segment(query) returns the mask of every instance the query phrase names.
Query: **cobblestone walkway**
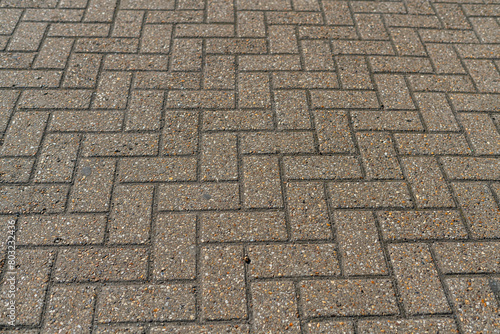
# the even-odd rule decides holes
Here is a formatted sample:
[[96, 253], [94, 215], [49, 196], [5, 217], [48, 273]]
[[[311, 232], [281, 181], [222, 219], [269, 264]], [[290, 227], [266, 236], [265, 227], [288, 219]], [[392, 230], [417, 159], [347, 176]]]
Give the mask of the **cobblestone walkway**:
[[0, 0], [0, 227], [1, 281], [0, 332], [33, 334], [46, 333], [500, 333], [500, 0], [411, 0], [399, 1], [251, 0]]

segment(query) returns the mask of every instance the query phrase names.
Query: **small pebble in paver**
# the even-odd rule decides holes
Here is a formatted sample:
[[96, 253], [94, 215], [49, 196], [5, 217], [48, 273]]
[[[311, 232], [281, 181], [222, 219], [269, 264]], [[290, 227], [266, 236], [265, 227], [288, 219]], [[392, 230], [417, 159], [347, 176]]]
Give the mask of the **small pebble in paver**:
[[144, 285], [109, 285], [102, 287], [98, 296], [98, 302], [96, 306], [96, 316], [95, 321], [100, 323], [121, 322], [141, 322], [164, 321], [191, 321], [195, 319], [195, 299], [193, 286], [189, 284], [153, 285], [146, 284]]
[[[498, 290], [495, 292], [492, 287], [498, 287], [500, 284], [499, 279], [482, 277], [470, 278], [461, 278], [458, 277], [446, 279], [446, 284], [450, 292], [452, 300], [457, 310], [457, 314], [460, 326], [464, 333], [494, 333], [500, 331], [500, 317], [497, 313], [500, 306], [498, 300]], [[497, 294], [496, 300], [494, 295]]]
[[177, 215], [161, 214], [156, 217], [155, 223], [153, 240], [156, 246], [152, 251], [153, 262], [152, 267], [153, 279], [157, 280], [180, 279], [194, 279], [196, 276], [196, 215]]
[[312, 280], [299, 282], [302, 311], [306, 317], [345, 316], [378, 315], [385, 315], [398, 314], [395, 295], [391, 281], [386, 279], [340, 279], [336, 280]]
[[290, 230], [291, 234], [290, 236], [292, 240], [331, 239], [331, 231], [328, 211], [323, 184], [318, 182], [302, 183], [288, 183], [286, 189]]
[[421, 314], [448, 313], [450, 310], [446, 297], [430, 252], [426, 244], [392, 244], [388, 248], [400, 292], [403, 305], [407, 313], [412, 315]]
[[46, 319], [42, 327], [42, 332], [63, 332], [79, 330], [83, 333], [90, 332], [92, 326], [97, 287], [93, 286], [87, 286], [83, 285], [71, 286], [57, 285], [50, 288]]
[[104, 240], [106, 224], [106, 217], [103, 215], [64, 215], [33, 215], [19, 218], [17, 236], [19, 245], [82, 245], [101, 244]]
[[344, 271], [346, 275], [374, 275], [378, 274], [383, 275], [387, 274], [387, 269], [384, 256], [378, 236], [377, 228], [372, 213], [361, 211], [336, 211], [333, 217], [335, 222], [336, 238], [344, 266]]
[[249, 272], [251, 277], [259, 278], [266, 277], [314, 276], [336, 275], [340, 274], [335, 247], [333, 244], [285, 244], [281, 245], [259, 245], [248, 247], [248, 256], [251, 261], [249, 265]]
[[440, 239], [462, 239], [467, 238], [467, 231], [462, 223], [460, 215], [458, 211], [378, 211], [377, 214], [380, 224], [383, 237], [387, 240]]
[[385, 319], [375, 320], [362, 320], [358, 322], [358, 333], [368, 334], [385, 333], [458, 333], [458, 331], [454, 319], [448, 318], [432, 317], [434, 318], [418, 319], [412, 319], [390, 320]]
[[213, 213], [203, 213], [200, 217], [200, 242], [219, 242], [242, 241], [250, 242], [259, 241], [285, 241], [287, 237], [286, 225], [284, 213], [276, 211], [271, 212], [235, 212]]
[[69, 248], [61, 250], [58, 257], [52, 277], [57, 282], [87, 282], [110, 281], [117, 281], [146, 280], [148, 254], [145, 248], [135, 248]]
[[120, 185], [115, 187], [111, 206], [112, 207], [108, 222], [108, 242], [112, 244], [144, 243], [148, 241], [150, 236], [151, 211], [152, 207], [154, 186], [150, 185], [137, 185]]
[[453, 273], [500, 273], [500, 242], [463, 242], [457, 243], [453, 243], [438, 243], [433, 245], [434, 252], [436, 255], [436, 260], [442, 272], [446, 274]]
[[11, 302], [12, 291], [14, 290], [15, 298], [14, 302], [16, 312], [14, 321], [16, 325], [25, 325], [38, 326], [41, 320], [46, 292], [49, 281], [50, 270], [54, 260], [54, 251], [43, 249], [17, 249], [15, 256], [16, 263], [12, 269], [10, 264], [6, 261], [4, 273], [1, 283], [1, 292], [0, 296], [2, 304], [0, 323], [2, 325], [8, 325], [10, 318], [10, 312], [7, 307]]
[[253, 310], [253, 319], [254, 317], [253, 327], [255, 332], [263, 333], [274, 332], [301, 333], [300, 323], [298, 319], [297, 299], [296, 297], [294, 283], [290, 281], [271, 281], [269, 282], [256, 282], [252, 283], [251, 287]]
[[243, 249], [239, 246], [211, 246], [202, 248], [200, 256], [201, 262], [201, 285], [202, 303], [201, 308], [202, 318], [209, 320], [226, 319], [242, 319], [247, 316], [246, 297], [246, 291], [244, 263], [242, 260], [243, 254]]

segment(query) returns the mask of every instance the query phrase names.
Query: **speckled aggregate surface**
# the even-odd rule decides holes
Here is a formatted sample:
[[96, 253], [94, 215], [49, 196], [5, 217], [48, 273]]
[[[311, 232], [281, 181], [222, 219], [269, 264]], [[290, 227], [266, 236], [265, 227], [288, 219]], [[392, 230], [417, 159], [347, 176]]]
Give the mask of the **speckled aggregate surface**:
[[0, 333], [48, 334], [59, 333], [125, 334], [268, 333], [327, 334], [402, 333], [500, 333], [500, 0], [0, 0]]

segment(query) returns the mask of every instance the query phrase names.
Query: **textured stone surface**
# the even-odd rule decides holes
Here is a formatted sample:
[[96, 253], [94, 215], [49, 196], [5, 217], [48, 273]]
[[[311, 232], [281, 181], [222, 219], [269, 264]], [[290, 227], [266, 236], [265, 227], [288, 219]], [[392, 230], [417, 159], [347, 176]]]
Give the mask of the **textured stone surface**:
[[500, 141], [500, 28], [498, 0], [397, 0], [391, 1], [299, 0], [0, 0], [0, 255], [1, 303], [10, 303], [8, 279], [16, 272], [16, 327], [10, 328], [5, 308], [1, 306], [0, 333], [128, 333], [132, 334], [184, 333], [499, 333]]

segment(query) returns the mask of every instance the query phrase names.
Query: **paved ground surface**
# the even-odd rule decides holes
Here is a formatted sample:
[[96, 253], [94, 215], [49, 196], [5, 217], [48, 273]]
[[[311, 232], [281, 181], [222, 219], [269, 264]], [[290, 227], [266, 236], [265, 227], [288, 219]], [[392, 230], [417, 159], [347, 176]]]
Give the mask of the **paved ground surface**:
[[[0, 200], [2, 272], [0, 324], [8, 330], [11, 312], [21, 333], [500, 333], [500, 3], [495, 0], [406, 1], [254, 0], [0, 0]], [[17, 250], [9, 254], [7, 239], [14, 228]], [[13, 297], [10, 288], [13, 276], [17, 286]], [[15, 301], [15, 312], [5, 306]]]

